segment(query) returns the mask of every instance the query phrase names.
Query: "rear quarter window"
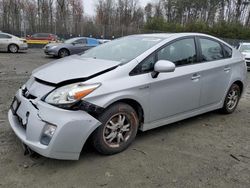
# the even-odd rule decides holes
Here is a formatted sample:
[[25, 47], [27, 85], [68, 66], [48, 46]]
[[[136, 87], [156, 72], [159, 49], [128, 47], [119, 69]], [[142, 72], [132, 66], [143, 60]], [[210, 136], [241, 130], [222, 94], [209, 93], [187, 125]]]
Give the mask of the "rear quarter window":
[[227, 58], [231, 58], [232, 56], [232, 49], [226, 45], [224, 44], [223, 43], [224, 57]]

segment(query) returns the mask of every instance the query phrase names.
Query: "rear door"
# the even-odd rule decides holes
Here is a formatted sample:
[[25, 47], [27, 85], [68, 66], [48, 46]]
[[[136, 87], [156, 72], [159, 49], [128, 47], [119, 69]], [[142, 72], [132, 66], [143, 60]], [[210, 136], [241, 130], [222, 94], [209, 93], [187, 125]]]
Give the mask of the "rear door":
[[224, 44], [214, 39], [206, 37], [199, 37], [199, 46], [201, 53], [201, 61], [203, 62], [204, 68], [201, 72], [202, 81], [201, 92], [201, 99], [200, 103], [201, 107], [203, 107], [215, 104], [222, 102], [226, 91], [229, 86], [230, 79], [232, 71], [231, 72], [233, 62], [232, 58], [232, 49]]

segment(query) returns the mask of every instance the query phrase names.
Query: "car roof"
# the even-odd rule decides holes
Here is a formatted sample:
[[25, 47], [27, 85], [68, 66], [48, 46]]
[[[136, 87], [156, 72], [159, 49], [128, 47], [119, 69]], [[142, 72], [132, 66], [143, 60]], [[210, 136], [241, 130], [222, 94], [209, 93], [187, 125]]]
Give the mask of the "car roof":
[[175, 36], [176, 37], [194, 36], [199, 36], [214, 37], [206, 34], [200, 33], [187, 32], [183, 32], [181, 33], [159, 33], [145, 34], [131, 35], [134, 36], [149, 37], [154, 37], [158, 38], [167, 39], [167, 38]]
[[2, 32], [0, 32], [2, 34], [8, 35], [11, 36], [15, 36], [13, 35], [8, 33]]

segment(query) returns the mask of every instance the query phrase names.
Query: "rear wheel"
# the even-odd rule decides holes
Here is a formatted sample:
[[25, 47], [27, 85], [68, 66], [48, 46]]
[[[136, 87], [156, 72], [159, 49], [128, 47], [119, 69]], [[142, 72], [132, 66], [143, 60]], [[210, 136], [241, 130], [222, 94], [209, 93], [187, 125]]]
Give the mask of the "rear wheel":
[[99, 118], [102, 124], [94, 133], [93, 138], [93, 144], [97, 151], [103, 154], [108, 155], [118, 153], [126, 149], [132, 142], [135, 138], [137, 133], [139, 122], [137, 114], [134, 109], [130, 106], [124, 103], [117, 103], [108, 108]]
[[61, 59], [62, 58], [70, 55], [69, 51], [66, 49], [61, 49], [60, 51], [59, 49], [58, 55]]
[[230, 114], [234, 112], [237, 106], [240, 99], [241, 94], [241, 90], [239, 86], [237, 84], [233, 84], [229, 90], [225, 99], [223, 109], [222, 107], [221, 111], [226, 114]]
[[8, 47], [8, 51], [12, 53], [17, 53], [18, 51], [18, 46], [15, 44], [10, 44]]

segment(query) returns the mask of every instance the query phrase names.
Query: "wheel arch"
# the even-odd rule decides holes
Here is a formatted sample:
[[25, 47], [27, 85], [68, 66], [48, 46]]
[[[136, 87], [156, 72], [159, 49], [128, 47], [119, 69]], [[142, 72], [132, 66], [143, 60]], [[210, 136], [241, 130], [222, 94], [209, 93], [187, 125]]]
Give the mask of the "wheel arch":
[[235, 84], [239, 86], [241, 91], [241, 96], [242, 94], [244, 89], [244, 85], [242, 81], [238, 80], [234, 82], [233, 81], [232, 85]]
[[9, 50], [9, 47], [12, 45], [18, 46], [17, 47], [19, 51], [19, 45], [15, 43], [11, 43], [7, 46], [7, 50]]
[[71, 51], [67, 48], [65, 47], [63, 47], [58, 50], [58, 55], [59, 57], [59, 52], [62, 50], [66, 50], [70, 53], [68, 54], [71, 55]]
[[113, 105], [117, 103], [124, 103], [130, 105], [136, 112], [138, 116], [140, 125], [143, 123], [144, 123], [144, 111], [141, 104], [137, 101], [135, 99], [125, 98], [124, 99], [120, 99], [115, 101], [108, 105], [105, 109], [106, 109]]
[[[113, 105], [117, 103], [124, 103], [130, 105], [136, 112], [138, 116], [139, 120], [139, 124], [138, 129], [140, 129], [140, 128], [144, 122], [144, 111], [141, 104], [136, 100], [135, 99], [127, 98], [122, 98], [124, 99], [119, 99], [115, 101], [111, 101], [113, 102], [109, 104], [103, 109], [106, 109]], [[99, 126], [97, 127], [91, 131], [83, 145], [82, 148], [83, 149], [87, 143], [90, 143], [92, 141], [94, 133], [98, 128]], [[95, 118], [97, 118], [96, 116]]]

